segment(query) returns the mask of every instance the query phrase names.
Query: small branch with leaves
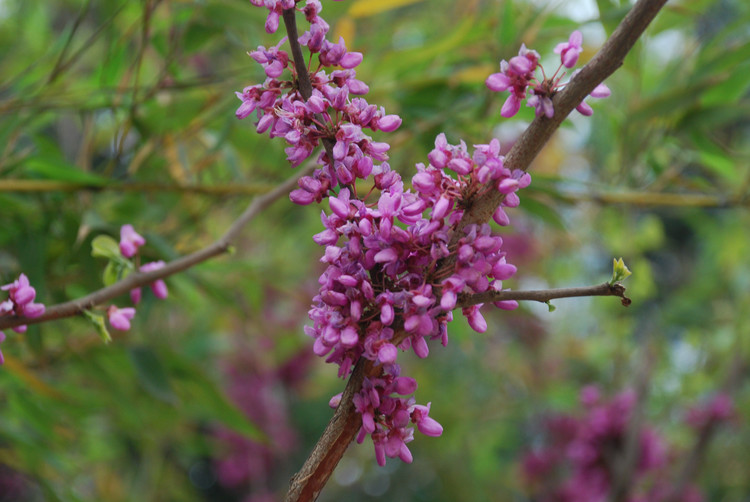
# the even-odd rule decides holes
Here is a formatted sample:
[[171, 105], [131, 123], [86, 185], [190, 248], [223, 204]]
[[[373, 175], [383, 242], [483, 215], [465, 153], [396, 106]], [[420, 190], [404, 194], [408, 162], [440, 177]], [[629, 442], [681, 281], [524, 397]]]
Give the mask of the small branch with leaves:
[[267, 193], [255, 198], [219, 240], [202, 249], [167, 263], [161, 268], [147, 272], [134, 272], [122, 280], [80, 298], [47, 307], [43, 315], [33, 318], [5, 316], [0, 317], [0, 330], [18, 326], [42, 323], [83, 314], [90, 309], [129, 292], [135, 288], [142, 287], [188, 269], [205, 261], [228, 252], [244, 227], [274, 202], [288, 193], [296, 184], [298, 179], [310, 172], [311, 168], [302, 170]]
[[498, 301], [533, 301], [543, 303], [548, 303], [552, 300], [567, 298], [605, 296], [615, 296], [621, 298], [622, 306], [629, 306], [631, 301], [625, 294], [625, 288], [621, 283], [617, 282], [613, 284], [607, 283], [592, 286], [554, 289], [517, 291], [510, 290], [498, 291], [491, 291], [475, 294], [461, 294], [458, 299], [457, 306], [462, 307]]

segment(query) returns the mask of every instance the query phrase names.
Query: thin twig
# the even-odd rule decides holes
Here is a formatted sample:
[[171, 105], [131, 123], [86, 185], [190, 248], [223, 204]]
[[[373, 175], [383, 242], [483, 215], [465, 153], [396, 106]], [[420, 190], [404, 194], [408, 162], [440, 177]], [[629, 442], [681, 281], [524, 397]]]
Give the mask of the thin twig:
[[135, 288], [147, 285], [158, 279], [162, 279], [181, 271], [185, 270], [211, 258], [224, 253], [228, 251], [244, 226], [279, 198], [286, 194], [295, 187], [299, 178], [312, 172], [313, 166], [297, 173], [293, 176], [264, 195], [255, 198], [221, 238], [205, 248], [167, 263], [164, 267], [147, 273], [137, 272], [114, 284], [77, 299], [48, 307], [42, 316], [31, 319], [19, 317], [0, 317], [0, 329], [10, 328], [14, 326], [36, 324], [81, 314], [84, 311], [126, 293]]
[[510, 300], [525, 301], [535, 301], [545, 303], [555, 299], [578, 297], [605, 296], [616, 296], [621, 298], [624, 306], [630, 306], [631, 300], [624, 295], [625, 287], [618, 282], [611, 286], [608, 282], [599, 285], [583, 287], [519, 291], [508, 290], [504, 291], [490, 291], [474, 294], [460, 294], [457, 303], [456, 307], [461, 308], [484, 303]]

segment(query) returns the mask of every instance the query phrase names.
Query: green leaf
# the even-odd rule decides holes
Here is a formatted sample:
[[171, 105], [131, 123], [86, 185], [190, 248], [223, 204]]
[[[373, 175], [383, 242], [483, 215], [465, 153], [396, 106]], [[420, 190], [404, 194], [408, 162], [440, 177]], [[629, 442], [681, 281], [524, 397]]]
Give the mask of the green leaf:
[[177, 403], [177, 397], [174, 392], [168, 376], [160, 359], [154, 351], [147, 347], [134, 347], [129, 350], [129, 355], [139, 381], [144, 388], [148, 392], [158, 399], [170, 403]]
[[515, 18], [513, 10], [514, 2], [505, 2], [501, 19], [501, 27], [499, 31], [499, 38], [501, 46], [510, 46], [516, 39], [518, 29], [515, 22]]
[[120, 257], [120, 259], [116, 261], [109, 261], [103, 273], [103, 282], [105, 286], [109, 286], [127, 277], [132, 272], [133, 268], [132, 263]]
[[550, 302], [552, 301], [549, 301], [545, 302], [548, 307], [548, 310], [550, 313], [555, 311], [556, 309], [556, 307]]
[[105, 344], [109, 344], [112, 340], [111, 336], [106, 325], [103, 315], [97, 314], [87, 310], [86, 309], [83, 313], [86, 318], [90, 321], [102, 339]]
[[208, 377], [199, 366], [193, 364], [182, 358], [177, 353], [166, 361], [170, 366], [170, 372], [173, 376], [172, 382], [176, 393], [179, 397], [182, 406], [188, 414], [197, 418], [219, 422], [251, 439], [262, 442], [267, 442], [267, 436], [241, 411], [231, 402], [217, 384]]
[[524, 211], [537, 217], [543, 221], [561, 230], [565, 230], [565, 224], [557, 211], [547, 204], [542, 202], [537, 199], [527, 196], [522, 198], [522, 206]]
[[609, 285], [614, 285], [614, 284], [623, 280], [633, 274], [624, 263], [623, 258], [618, 259], [613, 259], [613, 274]]
[[113, 44], [108, 47], [108, 52], [104, 58], [99, 68], [99, 72], [97, 76], [100, 87], [110, 86], [115, 86], [122, 75], [127, 70], [129, 61], [127, 59], [131, 52], [126, 44]]
[[35, 174], [42, 178], [65, 182], [80, 183], [84, 183], [93, 186], [103, 186], [107, 184], [107, 180], [99, 176], [83, 171], [78, 168], [59, 159], [45, 156], [38, 156], [26, 161], [25, 166], [30, 173]]
[[92, 257], [103, 257], [114, 261], [118, 261], [122, 259], [122, 257], [118, 243], [112, 237], [105, 235], [99, 235], [93, 239], [91, 243], [92, 249]]
[[110, 286], [118, 281], [118, 268], [114, 262], [110, 261], [105, 268], [103, 275], [103, 284], [106, 286]]
[[704, 92], [700, 99], [701, 105], [705, 108], [711, 108], [723, 104], [732, 104], [737, 105], [745, 94], [750, 86], [750, 81], [747, 77], [750, 68], [750, 64], [741, 64], [734, 68], [727, 74], [725, 80]]
[[220, 423], [256, 441], [266, 442], [267, 439], [262, 431], [254, 424], [217, 388], [215, 384], [203, 376], [196, 374], [190, 380], [181, 382], [180, 388], [181, 392], [186, 394], [186, 398], [183, 402], [190, 414], [199, 417], [204, 420], [212, 420]]
[[733, 185], [738, 185], [741, 181], [741, 172], [737, 167], [732, 157], [725, 152], [723, 148], [699, 131], [695, 131], [690, 135], [694, 145], [698, 148], [698, 156], [700, 161], [703, 166], [722, 177], [726, 181]]
[[357, 18], [365, 17], [375, 15], [390, 10], [399, 8], [408, 5], [422, 1], [423, 0], [380, 0], [376, 2], [373, 2], [369, 0], [357, 0], [350, 5], [349, 13], [352, 17]]

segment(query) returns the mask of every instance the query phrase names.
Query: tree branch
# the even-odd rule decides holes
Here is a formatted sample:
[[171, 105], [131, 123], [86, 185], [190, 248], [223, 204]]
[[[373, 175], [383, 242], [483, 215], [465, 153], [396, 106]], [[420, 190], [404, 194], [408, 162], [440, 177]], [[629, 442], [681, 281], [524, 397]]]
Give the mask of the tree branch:
[[255, 198], [221, 238], [205, 248], [167, 263], [164, 267], [147, 273], [137, 272], [114, 284], [77, 299], [67, 302], [48, 307], [43, 315], [32, 319], [21, 317], [0, 317], [0, 329], [10, 328], [21, 325], [36, 324], [81, 314], [84, 311], [126, 293], [135, 288], [147, 285], [151, 283], [192, 267], [204, 261], [228, 251], [232, 242], [236, 239], [244, 226], [279, 198], [295, 187], [298, 179], [313, 171], [311, 167], [297, 173], [293, 176], [264, 195]]
[[347, 383], [340, 402], [332, 418], [301, 469], [290, 481], [290, 488], [285, 498], [285, 502], [302, 501], [312, 501], [316, 499], [333, 472], [336, 466], [361, 426], [361, 417], [356, 411], [353, 404], [353, 397], [360, 390], [365, 376], [374, 370], [372, 361], [361, 358], [355, 367]]
[[509, 300], [547, 302], [554, 299], [596, 296], [615, 296], [620, 297], [624, 306], [630, 306], [631, 300], [624, 295], [626, 288], [620, 283], [613, 284], [604, 283], [599, 285], [583, 287], [565, 288], [541, 290], [515, 291], [511, 290], [501, 291], [487, 291], [482, 293], [472, 294], [463, 293], [459, 295], [456, 307], [461, 308], [484, 303]]
[[[624, 58], [667, 0], [639, 0], [598, 52], [553, 99], [554, 113], [553, 118], [537, 117], [515, 143], [504, 159], [504, 166], [512, 170], [520, 169], [525, 171], [566, 117], [602, 82], [623, 64]], [[462, 229], [467, 225], [487, 222], [505, 196], [494, 188], [486, 191], [464, 214], [454, 238], [458, 240], [463, 234]]]
[[[536, 118], [515, 144], [505, 159], [505, 167], [525, 170], [567, 115], [600, 83], [622, 65], [625, 56], [667, 0], [639, 0], [597, 54], [553, 100], [555, 114], [553, 118]], [[315, 500], [358, 430], [353, 424], [361, 424], [361, 418], [357, 415], [351, 400], [361, 386], [363, 378], [359, 376], [358, 368], [363, 364], [361, 360], [356, 366], [337, 410], [301, 471], [292, 478], [290, 489], [285, 499], [286, 502], [306, 502]], [[493, 188], [484, 196], [477, 199], [465, 213], [453, 238], [457, 243], [465, 226], [488, 221], [492, 214], [502, 201], [503, 195]], [[440, 268], [445, 270], [454, 263], [446, 259]], [[285, 10], [284, 17], [286, 24], [288, 14]]]

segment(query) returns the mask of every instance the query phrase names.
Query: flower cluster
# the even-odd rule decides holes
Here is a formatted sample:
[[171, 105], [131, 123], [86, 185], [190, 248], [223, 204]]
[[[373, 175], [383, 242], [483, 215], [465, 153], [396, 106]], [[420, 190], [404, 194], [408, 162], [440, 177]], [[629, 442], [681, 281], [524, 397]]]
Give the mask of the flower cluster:
[[[589, 386], [581, 390], [581, 401], [585, 409], [582, 416], [557, 415], [545, 420], [545, 445], [525, 455], [522, 462], [522, 470], [529, 490], [535, 500], [546, 502], [599, 502], [607, 499], [616, 476], [621, 472], [618, 466], [625, 453], [629, 441], [636, 402], [636, 394], [628, 390], [607, 401], [602, 399], [597, 388]], [[675, 488], [669, 481], [668, 472], [670, 456], [666, 441], [648, 424], [641, 424], [636, 433], [636, 452], [628, 502], [662, 502], [675, 499]], [[703, 498], [694, 486], [680, 487], [679, 500], [698, 502]], [[717, 406], [723, 410], [727, 408], [724, 403]]]
[[[249, 86], [236, 95], [242, 102], [236, 113], [239, 119], [258, 111], [258, 133], [269, 131], [271, 136], [286, 139], [288, 160], [298, 166], [323, 141], [331, 152], [321, 151], [318, 171], [299, 180], [299, 187], [289, 195], [293, 203], [306, 204], [327, 200], [331, 213], [322, 212], [323, 231], [312, 238], [326, 249], [321, 260], [328, 267], [319, 279], [320, 289], [309, 315], [314, 324], [304, 329], [314, 340], [313, 352], [340, 366], [339, 375], [345, 378], [362, 357], [382, 366], [380, 375], [366, 378], [354, 402], [363, 418], [358, 440], [371, 436], [380, 465], [387, 456], [412, 461], [406, 444], [413, 439], [413, 424], [424, 434], [438, 437], [443, 429], [429, 414], [430, 406], [418, 405], [412, 396], [418, 385], [413, 379], [399, 376], [398, 351], [412, 349], [420, 359], [429, 355], [428, 340], [437, 339], [447, 345], [447, 327], [460, 294], [502, 289], [502, 281], [513, 275], [517, 269], [506, 261], [501, 238], [492, 234], [489, 224], [473, 225], [457, 230], [465, 207], [488, 190], [499, 190], [506, 197], [493, 216], [501, 226], [509, 223], [505, 208], [519, 205], [517, 190], [530, 184], [529, 174], [504, 168], [498, 140], [469, 149], [464, 142], [451, 146], [444, 134], [439, 134], [427, 165], [419, 164], [409, 189], [387, 162], [388, 143], [373, 141], [363, 130], [390, 132], [399, 128], [402, 119], [370, 104], [361, 96], [369, 92], [367, 86], [356, 79], [355, 67], [362, 61], [362, 54], [348, 51], [342, 38], [336, 44], [325, 39], [329, 25], [320, 17], [320, 1], [308, 0], [302, 10], [311, 27], [298, 40], [319, 63], [311, 73], [312, 95], [306, 101], [298, 89], [294, 64], [281, 48], [286, 39], [271, 49], [260, 47], [249, 55], [263, 67], [267, 78], [263, 85]], [[479, 310], [481, 304], [462, 309], [471, 326], [481, 333], [488, 328]], [[265, 27], [275, 30], [285, 2], [264, 2], [270, 13]], [[374, 188], [364, 197], [357, 193], [356, 179], [373, 180]], [[496, 302], [500, 308], [515, 309], [516, 302]], [[287, 68], [293, 76], [291, 81], [278, 80]], [[378, 200], [367, 200], [376, 188], [379, 192]]]
[[[366, 179], [373, 170], [373, 161], [386, 161], [389, 144], [374, 142], [363, 130], [392, 132], [400, 126], [402, 120], [396, 115], [387, 115], [384, 110], [368, 103], [362, 96], [369, 91], [368, 86], [356, 78], [356, 68], [363, 59], [361, 53], [348, 51], [342, 37], [335, 44], [325, 38], [330, 26], [319, 16], [322, 7], [318, 0], [308, 0], [302, 10], [311, 27], [297, 41], [309, 50], [311, 57], [317, 56], [317, 69], [311, 72], [312, 94], [306, 101], [296, 83], [296, 70], [287, 52], [280, 49], [286, 37], [277, 45], [268, 49], [262, 46], [248, 54], [262, 65], [268, 79], [261, 85], [249, 86], [236, 95], [242, 102], [236, 113], [237, 118], [245, 118], [256, 112], [259, 119], [256, 128], [259, 133], [269, 132], [270, 137], [283, 137], [289, 146], [285, 150], [290, 163], [295, 167], [308, 158], [322, 141], [329, 142], [334, 159], [329, 159], [325, 150], [320, 154], [319, 163], [325, 167], [299, 181], [300, 188], [292, 193], [291, 198], [296, 204], [319, 202], [338, 184], [349, 185], [357, 178]], [[266, 26], [269, 32], [275, 32], [281, 10], [293, 7], [295, 2], [282, 1], [263, 2], [270, 11]], [[291, 71], [292, 80], [278, 80], [287, 68]]]
[[[137, 253], [139, 247], [143, 246], [146, 242], [145, 238], [138, 234], [130, 224], [121, 226], [119, 247], [121, 255], [126, 258], [133, 258]], [[115, 329], [123, 331], [129, 330], [131, 326], [130, 322], [134, 317], [136, 312], [135, 308], [131, 307], [120, 308], [111, 304], [107, 310], [107, 314], [110, 325]], [[149, 285], [156, 298], [163, 299], [167, 298], [168, 294], [167, 286], [163, 280], [159, 279]], [[149, 272], [164, 267], [164, 261], [156, 261], [141, 265], [139, 269], [142, 272]], [[140, 301], [142, 297], [142, 291], [140, 287], [130, 291], [130, 297], [133, 304], [137, 305]]]
[[[506, 259], [501, 236], [494, 235], [489, 224], [459, 225], [466, 208], [489, 191], [499, 191], [504, 199], [492, 216], [500, 226], [510, 224], [506, 210], [521, 203], [516, 192], [530, 183], [530, 176], [523, 171], [505, 168], [498, 140], [468, 148], [464, 142], [449, 144], [445, 134], [439, 134], [426, 164], [419, 164], [409, 187], [387, 162], [388, 143], [374, 141], [364, 130], [390, 132], [401, 126], [401, 118], [367, 102], [363, 97], [370, 89], [356, 78], [355, 68], [362, 62], [362, 54], [349, 51], [342, 37], [336, 43], [326, 39], [330, 26], [320, 17], [321, 5], [318, 0], [295, 1], [291, 0], [251, 0], [254, 5], [269, 8], [266, 31], [274, 33], [285, 10], [297, 9], [311, 26], [296, 40], [283, 39], [271, 48], [260, 47], [248, 54], [262, 67], [267, 78], [263, 84], [249, 86], [236, 94], [241, 103], [235, 114], [241, 120], [257, 112], [256, 131], [285, 139], [287, 159], [295, 167], [311, 156], [317, 146], [324, 146], [317, 158], [318, 169], [310, 176], [302, 177], [289, 199], [300, 205], [326, 201], [330, 210], [321, 214], [324, 229], [312, 238], [325, 249], [321, 261], [327, 265], [319, 279], [320, 289], [308, 314], [313, 323], [304, 330], [314, 341], [314, 353], [339, 366], [339, 376], [346, 377], [363, 357], [381, 370], [364, 378], [362, 389], [355, 395], [355, 406], [363, 421], [357, 440], [371, 436], [379, 465], [388, 457], [412, 461], [407, 445], [413, 438], [414, 426], [425, 435], [439, 436], [443, 428], [429, 415], [430, 405], [418, 405], [411, 395], [418, 386], [413, 379], [400, 376], [399, 350], [412, 350], [420, 358], [428, 357], [430, 340], [448, 341], [447, 328], [461, 295], [503, 290], [503, 282], [517, 271]], [[503, 73], [490, 76], [487, 83], [495, 90], [511, 89], [511, 97], [504, 107], [504, 116], [515, 115], [539, 65], [539, 54], [523, 47], [519, 56], [502, 65]], [[301, 82], [306, 80], [283, 47], [285, 43], [307, 47], [309, 58], [305, 65], [312, 88], [304, 97]], [[461, 309], [470, 326], [479, 333], [488, 329], [478, 304]], [[572, 36], [567, 46], [559, 48], [566, 64], [574, 63], [580, 51], [580, 36]], [[532, 101], [539, 98], [538, 110], [552, 114], [551, 90], [545, 95], [532, 88]], [[373, 188], [361, 194], [356, 179], [370, 181]], [[516, 301], [499, 301], [495, 306], [509, 310], [518, 307]], [[339, 396], [332, 398], [331, 406], [338, 406]]]
[[[8, 291], [8, 298], [4, 301], [0, 302], [0, 318], [7, 315], [16, 317], [35, 318], [41, 316], [45, 311], [45, 306], [40, 303], [35, 303], [36, 293], [35, 288], [31, 286], [26, 275], [22, 273], [17, 280], [13, 282], [0, 287], [1, 291]], [[27, 328], [26, 324], [11, 328], [18, 333], [24, 333]], [[0, 342], [4, 341], [6, 337], [4, 333], [0, 330]], [[4, 363], [2, 352], [0, 352], [0, 364]]]
[[376, 459], [379, 465], [385, 465], [386, 457], [398, 458], [410, 464], [413, 458], [406, 444], [413, 440], [413, 428], [408, 427], [411, 423], [415, 424], [421, 433], [428, 436], [437, 437], [442, 434], [442, 426], [429, 415], [431, 403], [425, 405], [417, 405], [414, 398], [397, 397], [413, 394], [417, 387], [417, 382], [412, 378], [398, 376], [399, 370], [398, 365], [392, 365], [390, 373], [384, 374], [381, 378], [365, 379], [363, 387], [353, 400], [356, 409], [362, 416], [362, 426], [357, 437], [357, 442], [362, 443], [367, 435], [371, 435], [375, 448]]
[[[565, 74], [563, 68], [570, 68], [574, 67], [582, 50], [582, 34], [576, 30], [570, 36], [568, 42], [558, 44], [553, 52], [560, 54], [561, 63], [552, 77], [547, 78], [543, 68], [539, 62], [540, 56], [536, 51], [528, 49], [522, 44], [519, 54], [508, 61], [503, 60], [500, 64], [501, 72], [490, 75], [486, 80], [486, 84], [489, 89], [496, 92], [510, 90], [510, 95], [506, 100], [501, 110], [501, 116], [508, 118], [514, 116], [520, 109], [521, 101], [527, 97], [527, 89], [532, 93], [527, 100], [527, 106], [535, 108], [536, 116], [554, 117], [553, 97], [566, 83], [560, 83]], [[595, 98], [603, 98], [610, 96], [610, 89], [603, 83], [598, 85], [590, 95]], [[592, 108], [584, 101], [579, 104], [576, 109], [583, 115], [590, 116], [593, 112]], [[536, 79], [535, 72], [537, 68], [541, 69], [544, 77], [541, 82]]]

